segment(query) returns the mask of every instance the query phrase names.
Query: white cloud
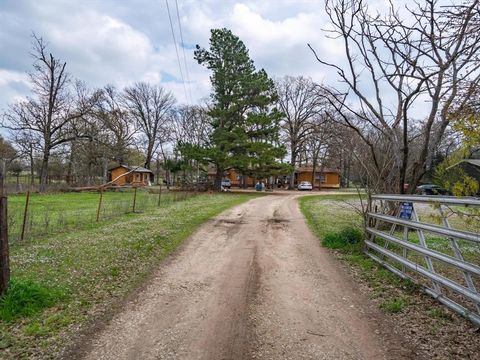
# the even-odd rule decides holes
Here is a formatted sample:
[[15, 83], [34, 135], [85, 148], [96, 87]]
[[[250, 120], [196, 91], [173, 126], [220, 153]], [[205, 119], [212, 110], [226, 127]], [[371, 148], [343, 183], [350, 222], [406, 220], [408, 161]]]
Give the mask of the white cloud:
[[21, 83], [25, 85], [28, 85], [28, 78], [27, 74], [14, 71], [4, 70], [6, 69], [0, 69], [0, 86], [5, 86], [11, 83]]
[[[7, 0], [6, 5], [0, 5], [0, 19], [16, 19], [4, 23], [10, 25], [0, 28], [0, 39], [20, 39], [23, 45], [15, 49], [8, 61], [0, 59], [0, 79], [9, 90], [1, 92], [9, 95], [2, 100], [12, 102], [11, 94], [20, 95], [10, 87], [15, 76], [31, 70], [29, 55], [28, 37], [32, 30], [46, 39], [53, 54], [67, 62], [68, 71], [75, 77], [85, 81], [92, 86], [102, 86], [108, 83], [121, 87], [140, 81], [159, 83], [175, 94], [179, 102], [186, 102], [183, 84], [179, 83], [180, 73], [171, 34], [168, 16], [164, 4], [141, 0], [118, 3], [113, 0], [105, 0], [101, 2], [67, 2], [55, 0], [17, 2]], [[339, 47], [326, 40], [322, 30], [327, 24], [323, 9], [322, 2], [306, 1], [293, 2], [289, 1], [220, 1], [207, 0], [179, 2], [184, 41], [189, 44], [198, 44], [207, 47], [211, 28], [228, 27], [245, 42], [257, 67], [263, 67], [270, 76], [299, 75], [309, 76], [318, 81], [325, 79], [327, 69], [318, 64], [306, 43], [310, 43], [325, 57], [338, 57]], [[193, 49], [186, 49], [189, 78], [187, 93], [191, 91], [194, 103], [209, 95], [210, 89], [209, 78], [210, 72], [193, 60]], [[175, 8], [170, 0], [170, 8], [178, 42], [180, 41]], [[183, 67], [183, 52], [179, 46], [180, 61]], [[9, 50], [2, 47], [0, 42], [0, 52], [5, 53]], [[7, 71], [10, 75], [7, 82]]]

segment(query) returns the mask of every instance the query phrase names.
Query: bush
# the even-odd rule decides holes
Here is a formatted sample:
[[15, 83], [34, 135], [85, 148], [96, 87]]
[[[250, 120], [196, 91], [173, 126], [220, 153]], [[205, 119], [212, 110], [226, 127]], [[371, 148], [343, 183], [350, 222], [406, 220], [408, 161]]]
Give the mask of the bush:
[[29, 280], [25, 281], [12, 280], [7, 292], [0, 300], [0, 319], [7, 322], [11, 321], [19, 317], [33, 315], [41, 311], [46, 308], [53, 306], [56, 302], [64, 298], [65, 294], [66, 293], [58, 289], [52, 289]]
[[333, 249], [347, 249], [356, 248], [362, 242], [363, 236], [362, 232], [358, 229], [353, 227], [345, 227], [340, 232], [332, 233], [327, 233], [324, 237], [322, 242], [323, 246]]

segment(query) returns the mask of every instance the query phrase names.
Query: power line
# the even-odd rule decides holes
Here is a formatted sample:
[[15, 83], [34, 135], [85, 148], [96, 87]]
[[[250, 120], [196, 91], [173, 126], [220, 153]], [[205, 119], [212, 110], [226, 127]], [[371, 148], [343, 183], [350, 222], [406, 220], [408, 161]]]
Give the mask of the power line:
[[183, 54], [184, 61], [185, 71], [188, 87], [190, 98], [190, 102], [193, 99], [191, 91], [191, 85], [187, 63], [185, 51], [185, 43], [183, 38], [183, 34], [179, 13], [178, 2], [179, 1], [175, 0], [178, 24], [180, 34], [180, 38], [182, 46], [181, 46]]
[[174, 42], [176, 55], [179, 68], [180, 74], [182, 81], [185, 95], [187, 103], [190, 102], [191, 104], [191, 102], [188, 97], [186, 89], [185, 82], [182, 69], [176, 41], [173, 25], [169, 7], [168, 0], [165, 0], [166, 5], [170, 24], [172, 34], [173, 42]]

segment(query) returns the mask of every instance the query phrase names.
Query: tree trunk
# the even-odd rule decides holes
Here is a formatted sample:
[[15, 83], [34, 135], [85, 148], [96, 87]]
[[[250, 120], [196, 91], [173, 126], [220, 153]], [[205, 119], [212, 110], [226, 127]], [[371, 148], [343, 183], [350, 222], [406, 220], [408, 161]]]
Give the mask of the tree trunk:
[[30, 185], [33, 186], [35, 181], [34, 174], [34, 164], [33, 151], [33, 147], [34, 146], [30, 145], [29, 153], [30, 167]]
[[347, 161], [346, 168], [346, 177], [345, 182], [346, 180], [345, 187], [348, 188], [349, 188], [350, 178], [351, 160], [350, 156]]
[[[317, 159], [313, 160], [312, 173], [311, 181], [312, 185], [312, 189], [316, 188], [315, 187], [315, 175], [317, 164]], [[321, 187], [320, 183], [321, 181], [321, 179], [320, 178], [319, 181], [319, 191]], [[321, 176], [321, 173], [320, 174]]]
[[214, 183], [214, 189], [221, 191], [221, 183], [223, 176], [223, 170], [221, 169], [217, 166]]
[[48, 179], [48, 170], [49, 154], [50, 156], [49, 150], [45, 150], [43, 155], [41, 167], [40, 176], [40, 182], [39, 191], [41, 192], [45, 192]]
[[160, 184], [160, 160], [158, 155], [157, 154], [156, 163], [156, 174], [155, 172], [156, 179], [156, 183], [157, 185]]
[[104, 154], [103, 159], [103, 181], [101, 182], [105, 183], [108, 182], [108, 160], [106, 156]]
[[295, 167], [297, 158], [297, 154], [294, 152], [292, 152], [291, 157], [290, 165], [292, 166], [292, 170], [289, 183], [289, 190], [293, 190], [295, 187]]
[[150, 141], [149, 142], [147, 149], [145, 161], [144, 167], [147, 169], [150, 169], [151, 160], [152, 160], [153, 149], [154, 143]]
[[73, 145], [72, 143], [71, 147], [69, 160], [67, 169], [67, 173], [66, 180], [69, 185], [72, 183], [72, 174], [73, 168], [74, 154], [74, 150]]

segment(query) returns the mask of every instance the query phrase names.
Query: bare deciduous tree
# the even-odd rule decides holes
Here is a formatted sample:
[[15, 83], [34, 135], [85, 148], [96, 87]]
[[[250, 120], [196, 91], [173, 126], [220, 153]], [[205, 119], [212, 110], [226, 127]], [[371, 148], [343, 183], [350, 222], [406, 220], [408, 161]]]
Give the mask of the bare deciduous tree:
[[184, 143], [195, 144], [193, 145], [202, 146], [208, 141], [208, 136], [212, 130], [210, 124], [210, 119], [208, 119], [207, 109], [200, 106], [183, 106], [178, 108], [173, 119], [173, 135], [175, 142], [179, 144]]
[[[325, 89], [330, 93], [329, 102], [343, 116], [342, 123], [355, 130], [368, 149], [370, 161], [375, 169], [374, 176], [382, 180], [385, 185], [383, 191], [395, 191], [404, 192], [406, 183], [413, 190], [431, 165], [433, 156], [457, 108], [461, 108], [479, 83], [478, 56], [480, 45], [479, 19], [480, 15], [479, 0], [468, 0], [461, 6], [444, 7], [436, 0], [415, 3], [414, 7], [397, 10], [392, 1], [387, 15], [371, 14], [363, 0], [327, 0], [326, 11], [333, 25], [330, 35], [338, 38], [343, 44], [347, 65], [343, 67], [320, 58], [315, 54], [319, 62], [335, 70], [345, 88], [341, 89]], [[392, 161], [383, 161], [379, 158], [388, 153]], [[391, 184], [386, 184], [392, 170], [395, 175]], [[414, 141], [418, 149], [415, 153], [411, 151]], [[392, 165], [388, 172], [383, 167], [387, 164]], [[417, 115], [423, 110], [424, 116]]]
[[141, 82], [128, 87], [124, 91], [124, 102], [136, 124], [137, 124], [138, 132], [141, 136], [140, 142], [145, 154], [145, 161], [144, 166], [149, 169], [154, 154], [161, 143], [169, 140], [169, 128], [168, 124], [175, 101], [173, 94], [160, 87]]
[[[318, 166], [321, 174], [324, 172], [326, 161], [330, 155], [335, 144], [335, 141], [338, 136], [338, 129], [339, 125], [331, 121], [326, 114], [322, 114], [315, 117], [312, 123], [312, 130], [306, 139], [304, 144], [305, 150], [310, 155], [312, 167], [312, 177], [311, 181], [313, 186], [315, 186], [315, 178]], [[321, 190], [322, 182], [319, 178], [319, 190]]]
[[76, 122], [81, 121], [83, 117], [93, 109], [98, 98], [98, 93], [91, 94], [82, 83], [76, 82], [73, 90], [71, 89], [72, 81], [66, 70], [66, 63], [47, 52], [46, 44], [42, 38], [33, 35], [33, 50], [32, 55], [35, 60], [34, 69], [29, 75], [35, 97], [29, 97], [25, 100], [12, 105], [3, 118], [3, 127], [15, 132], [23, 133], [31, 139], [36, 139], [42, 154], [42, 163], [40, 173], [40, 191], [44, 191], [48, 177], [48, 167], [50, 156], [53, 150], [74, 140], [81, 136], [77, 130]]
[[290, 163], [292, 167], [292, 175], [291, 173], [289, 188], [294, 188], [294, 173], [297, 162], [297, 158], [308, 136], [312, 131], [312, 125], [314, 117], [320, 114], [324, 101], [319, 95], [316, 84], [309, 78], [287, 76], [275, 82], [278, 95], [278, 104], [279, 108], [285, 115], [281, 123], [282, 135], [285, 141], [288, 143], [290, 155]]
[[120, 95], [114, 87], [108, 84], [104, 89], [102, 99], [100, 103], [100, 110], [97, 115], [101, 124], [108, 133], [107, 144], [110, 150], [110, 156], [113, 161], [118, 164], [124, 164], [130, 148], [134, 143], [136, 132], [135, 122], [132, 122], [126, 109], [122, 107]]

